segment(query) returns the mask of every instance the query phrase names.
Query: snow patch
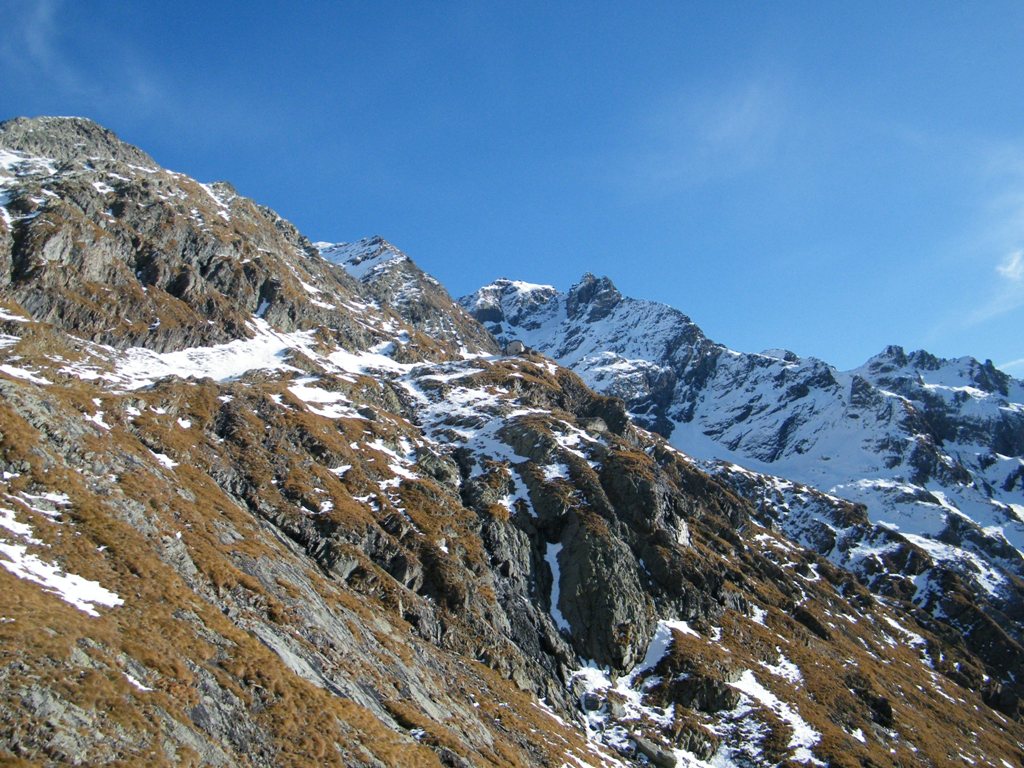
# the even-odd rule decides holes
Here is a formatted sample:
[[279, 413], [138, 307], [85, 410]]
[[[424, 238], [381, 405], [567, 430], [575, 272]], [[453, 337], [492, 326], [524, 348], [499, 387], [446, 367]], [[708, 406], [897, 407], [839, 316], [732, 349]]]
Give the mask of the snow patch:
[[558, 629], [571, 634], [571, 627], [561, 612], [558, 606], [560, 594], [560, 567], [558, 561], [558, 557], [564, 546], [560, 543], [548, 543], [545, 552], [545, 560], [551, 570], [552, 578], [550, 601], [550, 613]]
[[156, 460], [167, 469], [172, 469], [178, 465], [180, 465], [165, 454], [150, 451]]
[[811, 763], [817, 765], [826, 765], [814, 757], [810, 749], [820, 741], [821, 735], [806, 722], [792, 705], [782, 701], [758, 681], [751, 670], [745, 670], [737, 682], [730, 685], [769, 709], [790, 726], [793, 732], [788, 746], [795, 751], [791, 758], [794, 762]]

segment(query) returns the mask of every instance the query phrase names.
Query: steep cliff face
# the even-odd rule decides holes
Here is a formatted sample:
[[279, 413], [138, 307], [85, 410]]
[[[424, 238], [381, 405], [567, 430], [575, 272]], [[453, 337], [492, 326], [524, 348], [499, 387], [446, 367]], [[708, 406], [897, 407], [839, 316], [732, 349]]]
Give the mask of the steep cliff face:
[[[635, 426], [621, 400], [593, 392], [576, 374], [539, 355], [500, 356], [494, 341], [403, 255], [379, 239], [319, 252], [288, 224], [256, 204], [165, 170], [90, 122], [48, 119], [0, 125], [3, 268], [0, 275], [0, 578], [6, 597], [0, 622], [0, 755], [32, 764], [479, 766], [486, 765], [935, 765], [962, 761], [1020, 763], [1022, 730], [1012, 692], [997, 685], [1016, 660], [1001, 668], [896, 592], [880, 600], [828, 559], [764, 526], [770, 516], [657, 436]], [[574, 311], [598, 323], [615, 311], [606, 291], [581, 292]]]

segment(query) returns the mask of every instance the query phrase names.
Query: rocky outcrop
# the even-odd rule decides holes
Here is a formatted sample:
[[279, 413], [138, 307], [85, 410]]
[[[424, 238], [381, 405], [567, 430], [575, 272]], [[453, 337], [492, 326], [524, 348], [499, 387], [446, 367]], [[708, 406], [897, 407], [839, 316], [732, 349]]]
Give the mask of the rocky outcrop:
[[0, 143], [3, 147], [20, 151], [30, 156], [46, 158], [58, 164], [77, 164], [84, 160], [106, 160], [153, 169], [157, 167], [157, 163], [143, 150], [122, 141], [111, 131], [86, 118], [44, 117], [33, 118], [17, 117], [0, 123]]
[[[226, 183], [206, 185], [161, 168], [142, 152], [118, 141], [111, 133], [86, 120], [15, 120], [0, 125], [0, 146], [7, 148], [6, 217], [0, 236], [9, 266], [0, 273], [6, 292], [36, 319], [57, 325], [80, 337], [118, 348], [141, 346], [161, 352], [251, 338], [254, 315], [284, 332], [328, 327], [336, 342], [350, 348], [366, 349], [383, 338], [369, 329], [389, 327], [389, 311], [367, 307], [360, 312], [374, 317], [369, 323], [353, 316], [351, 305], [362, 293], [345, 271], [320, 258], [308, 240], [274, 212], [240, 196]], [[418, 335], [402, 348], [438, 354], [437, 344], [428, 337]]]

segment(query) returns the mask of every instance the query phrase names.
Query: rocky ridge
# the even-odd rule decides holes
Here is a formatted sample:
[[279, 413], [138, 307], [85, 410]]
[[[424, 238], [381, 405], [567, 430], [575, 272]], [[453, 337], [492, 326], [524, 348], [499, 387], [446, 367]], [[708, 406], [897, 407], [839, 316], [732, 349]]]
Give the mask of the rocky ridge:
[[451, 342], [467, 350], [495, 353], [500, 351], [493, 338], [458, 305], [453, 303], [452, 298], [437, 280], [423, 272], [407, 255], [378, 235], [351, 243], [317, 243], [316, 246], [324, 259], [341, 266], [351, 275], [365, 285], [372, 295], [385, 306], [392, 308], [414, 327], [428, 335]]
[[[896, 594], [875, 598], [851, 574], [764, 524], [764, 511], [630, 418], [622, 400], [593, 392], [578, 375], [539, 355], [500, 356], [488, 335], [455, 309], [439, 285], [428, 310], [400, 300], [414, 265], [399, 260], [368, 281], [348, 254], [338, 266], [267, 208], [155, 166], [87, 120], [44, 119], [0, 125], [0, 391], [0, 575], [7, 598], [0, 623], [0, 755], [15, 764], [278, 765], [930, 765], [1024, 759], [1012, 696], [997, 685], [1000, 670], [931, 615]], [[394, 253], [384, 242], [362, 241], [359, 252]]]

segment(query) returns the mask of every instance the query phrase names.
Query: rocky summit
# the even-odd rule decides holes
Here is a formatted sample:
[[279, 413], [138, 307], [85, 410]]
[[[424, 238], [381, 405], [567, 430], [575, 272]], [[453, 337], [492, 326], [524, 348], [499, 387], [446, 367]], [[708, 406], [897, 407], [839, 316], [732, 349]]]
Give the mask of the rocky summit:
[[974, 361], [945, 361], [893, 349], [849, 375], [789, 354], [739, 355], [713, 343], [677, 311], [624, 298], [609, 281], [588, 276], [569, 293], [503, 280], [459, 306], [405, 254], [379, 236], [344, 244], [312, 243], [288, 222], [222, 183], [205, 184], [171, 171], [87, 119], [37, 117], [0, 124], [0, 654], [0, 757], [11, 765], [372, 766], [1021, 766], [1019, 589], [1020, 383]]

